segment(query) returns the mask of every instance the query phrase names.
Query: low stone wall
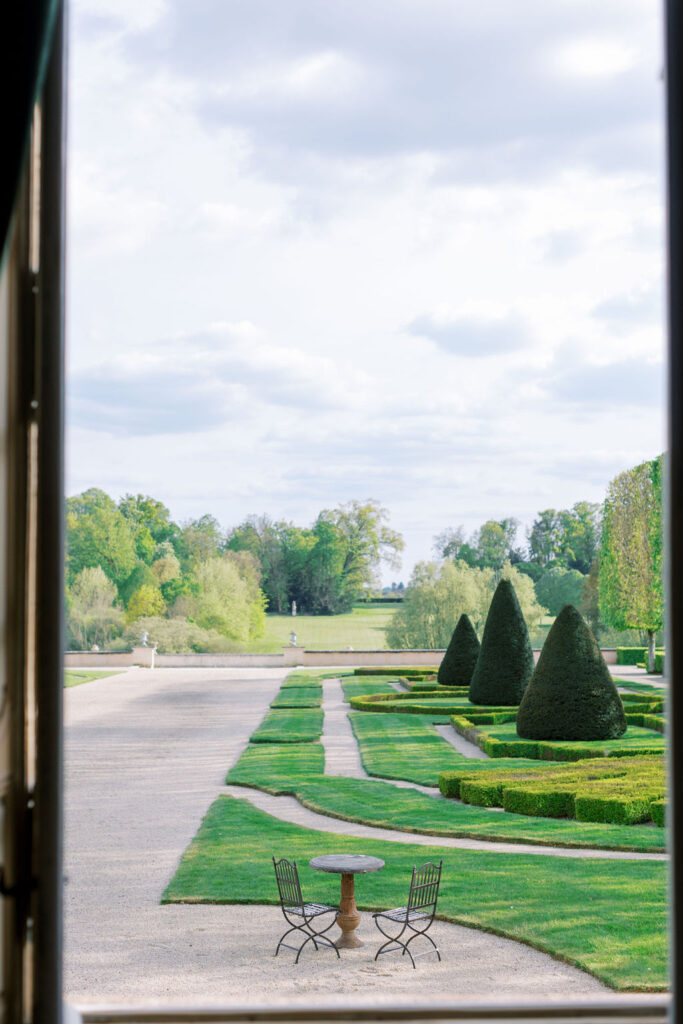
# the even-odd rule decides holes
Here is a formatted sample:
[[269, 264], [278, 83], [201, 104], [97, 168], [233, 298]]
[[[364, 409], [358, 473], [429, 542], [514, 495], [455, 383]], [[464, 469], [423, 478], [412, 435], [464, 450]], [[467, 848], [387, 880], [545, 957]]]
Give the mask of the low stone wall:
[[[209, 667], [214, 668], [239, 667], [337, 667], [384, 666], [395, 668], [411, 666], [438, 666], [443, 658], [444, 650], [347, 650], [313, 651], [298, 647], [287, 646], [278, 654], [160, 654], [152, 647], [138, 647], [127, 653], [85, 652], [65, 652], [65, 667], [97, 668], [102, 667]], [[616, 664], [616, 649], [603, 649], [602, 653], [607, 664]], [[534, 650], [534, 657], [537, 662], [540, 650]]]

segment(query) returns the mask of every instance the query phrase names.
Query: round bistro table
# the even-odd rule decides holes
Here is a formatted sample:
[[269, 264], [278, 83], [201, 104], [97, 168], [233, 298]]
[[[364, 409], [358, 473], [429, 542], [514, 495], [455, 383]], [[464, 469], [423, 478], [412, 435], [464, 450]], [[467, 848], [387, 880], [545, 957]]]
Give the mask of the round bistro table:
[[331, 854], [314, 858], [308, 863], [311, 868], [341, 875], [341, 888], [340, 911], [336, 922], [341, 929], [342, 934], [335, 944], [339, 948], [357, 948], [364, 945], [355, 933], [361, 918], [355, 903], [355, 887], [354, 876], [358, 873], [369, 873], [382, 869], [386, 863], [379, 858], [365, 855], [339, 855]]

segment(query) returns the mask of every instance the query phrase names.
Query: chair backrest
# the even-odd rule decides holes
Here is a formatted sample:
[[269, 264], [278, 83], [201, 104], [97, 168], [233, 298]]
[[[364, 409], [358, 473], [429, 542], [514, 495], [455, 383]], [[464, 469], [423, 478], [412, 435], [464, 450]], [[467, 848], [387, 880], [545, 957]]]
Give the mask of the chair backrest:
[[280, 901], [282, 906], [303, 906], [303, 901], [296, 862], [283, 858], [278, 861], [273, 857], [273, 863], [277, 882]]
[[439, 890], [442, 865], [442, 861], [437, 865], [431, 862], [426, 862], [420, 868], [414, 867], [412, 877], [408, 901], [408, 910], [420, 910], [424, 912], [428, 909], [435, 913]]

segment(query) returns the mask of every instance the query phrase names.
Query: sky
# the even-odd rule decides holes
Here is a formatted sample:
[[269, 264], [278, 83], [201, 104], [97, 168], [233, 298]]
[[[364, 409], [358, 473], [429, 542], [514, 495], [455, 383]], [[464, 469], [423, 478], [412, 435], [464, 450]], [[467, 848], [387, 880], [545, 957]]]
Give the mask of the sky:
[[615, 474], [664, 450], [663, 84], [660, 4], [645, 0], [348, 0], [71, 0], [68, 168], [67, 494], [97, 486], [115, 497], [142, 492], [165, 502], [177, 522], [210, 513], [227, 529], [254, 512], [308, 527], [321, 509], [368, 497], [383, 504], [406, 543], [401, 571], [386, 570], [383, 581], [408, 580], [414, 562], [431, 557], [434, 535], [461, 524], [468, 535], [486, 520], [514, 516], [527, 528], [539, 510], [601, 500]]

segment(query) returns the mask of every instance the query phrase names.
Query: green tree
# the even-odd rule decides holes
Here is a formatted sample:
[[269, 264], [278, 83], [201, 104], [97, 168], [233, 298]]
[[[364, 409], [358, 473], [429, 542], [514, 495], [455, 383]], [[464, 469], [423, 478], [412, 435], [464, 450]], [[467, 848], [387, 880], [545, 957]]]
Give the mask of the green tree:
[[603, 513], [599, 577], [600, 608], [604, 622], [619, 630], [630, 628], [646, 631], [648, 640], [648, 670], [654, 671], [655, 637], [663, 623], [662, 534], [662, 456], [617, 475], [609, 485]]
[[122, 605], [127, 606], [132, 596], [138, 589], [144, 585], [152, 587], [158, 586], [158, 580], [150, 567], [142, 562], [138, 562], [134, 569], [118, 588], [119, 601]]
[[513, 517], [499, 521], [489, 520], [482, 525], [474, 536], [474, 546], [477, 552], [477, 565], [482, 568], [491, 568], [500, 571], [505, 561], [510, 560], [514, 550], [514, 544], [519, 524]]
[[550, 631], [528, 686], [522, 698], [517, 716], [517, 732], [520, 737], [538, 740], [590, 741], [617, 738], [626, 731], [627, 725], [621, 700], [595, 639], [575, 607], [568, 605], [562, 609]]
[[386, 631], [387, 641], [390, 647], [396, 649], [446, 649], [450, 641], [454, 622], [466, 613], [476, 629], [484, 625], [485, 611], [488, 606], [491, 571], [487, 572], [469, 567], [465, 562], [420, 562], [415, 566], [402, 604], [392, 619]]
[[218, 521], [212, 515], [206, 514], [197, 519], [190, 520], [183, 524], [182, 528], [174, 543], [177, 555], [181, 563], [183, 573], [191, 572], [202, 563], [219, 555], [224, 547], [224, 537]]
[[[446, 561], [441, 564], [433, 562], [421, 562], [416, 565], [403, 601], [386, 630], [388, 645], [393, 648], [446, 649], [452, 636], [452, 625], [463, 613], [468, 616], [477, 632], [481, 634], [497, 582], [495, 570], [473, 568], [461, 561], [454, 563]], [[536, 625], [547, 611], [537, 603], [532, 580], [506, 561], [500, 573], [513, 584], [523, 614], [530, 627]]]
[[194, 574], [197, 585], [197, 595], [190, 600], [191, 617], [202, 629], [214, 631], [235, 642], [246, 642], [265, 628], [265, 600], [249, 572], [240, 571], [240, 566], [233, 556], [226, 555], [219, 558], [212, 558], [198, 565]]
[[562, 558], [564, 527], [562, 514], [553, 509], [546, 509], [538, 514], [528, 534], [528, 540], [530, 560], [544, 566], [551, 566]]
[[603, 627], [600, 616], [599, 597], [599, 561], [596, 559], [591, 566], [589, 574], [584, 578], [584, 582], [581, 599], [578, 605], [578, 609], [588, 624], [598, 644]]
[[534, 667], [534, 661], [527, 628], [512, 582], [508, 579], [501, 579], [493, 596], [486, 621], [480, 650], [470, 684], [469, 699], [473, 704], [513, 706], [519, 705]]
[[562, 534], [561, 543], [563, 564], [568, 568], [577, 570], [585, 575], [598, 556], [600, 541], [600, 526], [601, 504], [582, 501], [573, 505], [571, 509], [561, 512]]
[[204, 629], [183, 617], [162, 618], [157, 616], [150, 616], [137, 619], [127, 627], [122, 638], [130, 648], [140, 643], [141, 634], [146, 631], [149, 635], [149, 640], [156, 645], [160, 653], [220, 653], [227, 652], [234, 648], [234, 644], [218, 632]]
[[569, 604], [578, 605], [582, 596], [584, 584], [586, 577], [577, 570], [564, 568], [557, 566], [547, 570], [535, 584], [535, 590], [538, 601], [548, 609], [550, 615], [557, 616], [565, 605]]
[[448, 528], [433, 538], [433, 547], [439, 557], [464, 562], [472, 567], [491, 568], [500, 571], [505, 561], [517, 562], [520, 558], [520, 552], [514, 547], [519, 524], [517, 519], [510, 517], [499, 521], [487, 520], [466, 542], [463, 527]]
[[152, 563], [151, 570], [158, 581], [160, 585], [167, 583], [180, 577], [181, 573], [180, 563], [169, 541], [163, 544], [156, 547], [157, 557]]
[[133, 593], [126, 608], [126, 618], [129, 623], [141, 617], [162, 615], [167, 609], [161, 592], [158, 586], [144, 584]]
[[441, 685], [447, 685], [463, 687], [469, 687], [480, 649], [480, 644], [476, 633], [467, 615], [463, 614], [458, 621], [437, 673], [437, 682]]
[[149, 496], [127, 494], [118, 503], [119, 509], [127, 520], [137, 528], [144, 528], [151, 537], [155, 545], [172, 540], [177, 537], [180, 531], [176, 523], [171, 520], [170, 513], [167, 507], [161, 502]]
[[129, 523], [111, 498], [104, 492], [94, 487], [79, 495], [66, 499], [66, 554], [67, 582], [72, 583], [83, 569], [101, 567], [106, 574], [117, 586], [121, 585], [130, 574], [139, 559], [135, 549], [135, 539]]
[[273, 612], [282, 613], [288, 610], [291, 600], [290, 592], [294, 584], [289, 555], [289, 545], [293, 532], [299, 532], [292, 524], [283, 522], [273, 522], [268, 516], [250, 516], [241, 524], [232, 530], [226, 542], [226, 549], [234, 551], [250, 551], [261, 565], [262, 579], [261, 585], [268, 602], [268, 609]]
[[68, 594], [68, 611], [67, 622], [70, 643], [76, 650], [88, 650], [94, 645], [103, 646], [120, 633], [123, 623], [123, 613], [114, 605], [117, 595], [116, 587], [101, 568], [101, 566], [83, 568], [75, 579]]
[[379, 585], [379, 569], [382, 561], [394, 569], [399, 569], [401, 564], [400, 553], [405, 545], [401, 535], [387, 525], [389, 512], [377, 502], [371, 499], [365, 502], [351, 501], [332, 510], [322, 510], [315, 524], [328, 523], [336, 527], [344, 542], [343, 589], [359, 593], [362, 588]]

